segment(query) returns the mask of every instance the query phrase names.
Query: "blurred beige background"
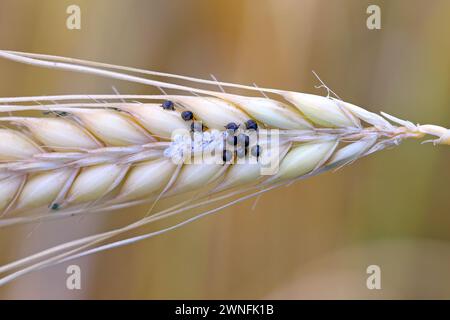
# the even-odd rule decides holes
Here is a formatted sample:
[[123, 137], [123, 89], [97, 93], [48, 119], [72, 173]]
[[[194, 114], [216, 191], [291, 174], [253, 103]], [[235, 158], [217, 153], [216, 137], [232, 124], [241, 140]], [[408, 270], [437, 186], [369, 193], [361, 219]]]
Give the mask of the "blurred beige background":
[[[252, 211], [253, 200], [247, 201], [177, 230], [146, 241], [73, 261], [82, 267], [82, 291], [68, 291], [65, 286], [67, 263], [28, 275], [0, 289], [0, 298], [100, 298], [152, 299], [189, 298], [450, 298], [450, 248], [449, 149], [411, 141], [394, 150], [379, 153], [334, 173], [329, 173], [264, 195]], [[220, 80], [322, 94], [311, 71], [315, 70], [328, 85], [344, 99], [376, 112], [383, 111], [416, 122], [450, 125], [450, 0], [401, 0], [393, 1], [329, 0], [172, 0], [130, 1], [0, 0], [0, 48], [60, 55], [207, 78], [213, 73]], [[135, 208], [123, 212], [94, 215], [42, 224], [37, 227], [23, 226], [0, 230], [0, 264], [5, 263], [51, 245], [125, 224], [140, 216], [145, 208]], [[111, 93], [113, 84], [122, 93], [146, 93], [154, 91], [147, 87], [59, 71], [44, 70], [0, 60], [0, 96], [82, 93]], [[369, 4], [378, 4], [382, 11], [382, 29], [373, 31], [366, 29], [366, 9]], [[382, 272], [382, 290], [367, 290], [366, 285], [366, 267], [373, 264], [380, 265]], [[80, 5], [82, 17], [81, 30], [68, 30], [65, 25], [69, 4]]]

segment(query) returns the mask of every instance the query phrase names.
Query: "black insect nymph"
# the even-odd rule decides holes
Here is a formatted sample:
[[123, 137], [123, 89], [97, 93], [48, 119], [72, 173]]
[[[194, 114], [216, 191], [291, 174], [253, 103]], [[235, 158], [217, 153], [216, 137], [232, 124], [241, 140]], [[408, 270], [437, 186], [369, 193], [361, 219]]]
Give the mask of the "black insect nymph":
[[193, 114], [191, 111], [183, 111], [181, 114], [182, 119], [186, 121], [188, 121], [192, 120], [194, 115]]
[[161, 106], [164, 110], [175, 110], [173, 101], [167, 100], [163, 102]]

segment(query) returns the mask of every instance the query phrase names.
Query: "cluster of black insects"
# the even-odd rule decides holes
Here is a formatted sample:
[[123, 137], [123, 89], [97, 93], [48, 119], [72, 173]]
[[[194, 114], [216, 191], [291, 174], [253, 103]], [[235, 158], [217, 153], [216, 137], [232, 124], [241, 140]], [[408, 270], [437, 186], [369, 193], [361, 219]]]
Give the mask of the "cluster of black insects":
[[[233, 151], [224, 148], [222, 158], [224, 162], [229, 162], [233, 157], [234, 152], [238, 158], [244, 158], [249, 152], [250, 139], [249, 134], [257, 132], [258, 128], [258, 124], [253, 120], [249, 119], [244, 124], [246, 132], [239, 132], [240, 125], [233, 122], [229, 123], [224, 127], [228, 133], [226, 141], [227, 145], [233, 146]], [[181, 112], [181, 116], [184, 121], [191, 121], [191, 132], [202, 132], [206, 129], [201, 121], [195, 121], [193, 112], [187, 110]], [[257, 144], [250, 148], [250, 154], [258, 159], [263, 149]], [[55, 111], [44, 111], [43, 114], [47, 115], [52, 114], [58, 117], [66, 117], [70, 115], [68, 112], [62, 111]], [[166, 100], [160, 106], [165, 110], [169, 110], [174, 111], [175, 109], [174, 101]], [[109, 108], [121, 112], [120, 108]]]
[[[226, 141], [227, 144], [233, 147], [233, 151], [224, 148], [222, 155], [222, 160], [226, 163], [231, 161], [233, 157], [234, 152], [238, 158], [243, 158], [247, 155], [249, 150], [250, 138], [248, 134], [238, 132], [241, 125], [231, 122], [224, 127], [228, 133]], [[191, 132], [202, 132], [206, 129], [200, 121], [195, 121], [193, 112], [186, 110], [181, 113], [181, 116], [184, 121], [191, 121]], [[244, 123], [246, 131], [252, 133], [258, 131], [258, 124], [253, 120], [249, 119]], [[63, 111], [48, 110], [43, 112], [44, 115], [54, 115], [57, 117], [68, 117], [70, 113]], [[261, 155], [262, 148], [257, 144], [250, 148], [251, 155], [257, 158]], [[160, 106], [165, 110], [175, 110], [175, 106], [173, 102], [169, 100], [165, 100]], [[55, 211], [60, 208], [60, 204], [56, 203], [52, 203], [49, 207], [50, 209]], [[110, 108], [110, 109], [121, 112], [120, 108]]]
[[[231, 161], [233, 157], [234, 152], [238, 158], [244, 158], [248, 154], [250, 142], [250, 138], [248, 134], [242, 132], [238, 132], [240, 125], [232, 122], [223, 127], [227, 130], [227, 134], [226, 143], [231, 146], [233, 146], [233, 151], [224, 148], [222, 155], [223, 162], [227, 162]], [[186, 121], [191, 121], [191, 132], [203, 132], [205, 128], [201, 122], [195, 121], [193, 112], [189, 111], [183, 111], [181, 114], [182, 119]], [[249, 119], [244, 124], [248, 133], [257, 132], [258, 128], [258, 124], [253, 120]], [[262, 151], [260, 145], [256, 144], [250, 148], [251, 155], [258, 159]], [[160, 105], [164, 110], [175, 110], [174, 102], [167, 100]]]

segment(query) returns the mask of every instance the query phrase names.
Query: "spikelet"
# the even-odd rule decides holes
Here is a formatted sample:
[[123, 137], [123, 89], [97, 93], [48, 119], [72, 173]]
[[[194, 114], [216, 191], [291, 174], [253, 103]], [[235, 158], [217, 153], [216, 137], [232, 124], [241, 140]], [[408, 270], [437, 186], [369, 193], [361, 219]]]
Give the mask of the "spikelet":
[[313, 122], [324, 127], [354, 127], [358, 126], [358, 120], [354, 115], [348, 112], [347, 113], [332, 99], [316, 95], [293, 92], [288, 92], [283, 94], [284, 98], [291, 102]]
[[28, 159], [34, 156], [33, 155], [41, 153], [43, 151], [35, 143], [19, 132], [17, 131], [5, 129], [0, 129], [0, 141], [3, 143], [0, 143], [0, 160], [3, 161], [23, 159]]

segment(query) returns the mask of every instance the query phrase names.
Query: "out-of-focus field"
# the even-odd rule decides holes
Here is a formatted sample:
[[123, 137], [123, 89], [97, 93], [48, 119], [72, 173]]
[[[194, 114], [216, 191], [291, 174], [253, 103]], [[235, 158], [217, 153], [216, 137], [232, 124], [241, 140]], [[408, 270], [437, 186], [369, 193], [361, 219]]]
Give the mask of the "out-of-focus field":
[[[252, 211], [253, 201], [247, 201], [177, 230], [140, 243], [76, 260], [82, 271], [82, 290], [67, 291], [65, 284], [68, 263], [30, 274], [0, 289], [0, 298], [194, 298], [450, 298], [450, 230], [449, 165], [450, 149], [411, 141], [393, 150], [381, 152], [334, 173], [329, 173], [263, 195]], [[92, 1], [78, 0], [82, 15], [81, 30], [68, 30], [65, 25], [67, 7], [73, 1], [44, 1], [2, 0], [0, 4], [0, 48], [60, 55], [208, 78], [213, 74], [220, 80], [322, 94], [311, 71], [316, 71], [327, 84], [344, 99], [375, 112], [383, 111], [416, 122], [450, 125], [450, 0], [423, 1], [415, 0], [380, 1], [343, 0], [339, 1], [249, 0]], [[0, 230], [0, 265], [60, 242], [122, 225], [144, 215], [145, 207], [115, 213], [97, 214], [48, 223]], [[112, 93], [112, 84], [122, 93], [154, 93], [147, 87], [60, 71], [44, 70], [0, 60], [0, 96], [82, 93]], [[382, 272], [382, 290], [367, 290], [366, 285], [366, 267], [379, 264]], [[382, 14], [382, 30], [368, 30], [366, 9], [369, 4], [379, 4]]]

